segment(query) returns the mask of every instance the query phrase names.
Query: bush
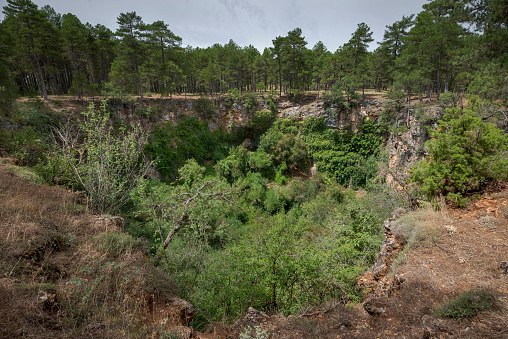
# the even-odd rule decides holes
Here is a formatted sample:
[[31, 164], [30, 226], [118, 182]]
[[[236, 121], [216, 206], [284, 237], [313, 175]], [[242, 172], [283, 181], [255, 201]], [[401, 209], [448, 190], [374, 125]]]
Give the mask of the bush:
[[483, 311], [491, 309], [494, 306], [495, 298], [492, 294], [482, 290], [470, 290], [462, 293], [457, 297], [435, 309], [434, 313], [438, 316], [452, 318], [460, 320], [464, 318], [471, 318]]
[[87, 193], [89, 208], [96, 213], [115, 213], [130, 199], [131, 189], [136, 186], [138, 181], [148, 171], [149, 165], [144, 163], [142, 157], [147, 138], [147, 134], [141, 130], [141, 126], [133, 126], [129, 132], [122, 128], [123, 135], [114, 137], [112, 127], [108, 125], [109, 117], [104, 105], [99, 112], [91, 105], [87, 112], [83, 113], [84, 119], [80, 126], [85, 140], [78, 144], [76, 136], [61, 130], [57, 132], [61, 144], [51, 152], [46, 167], [40, 167], [39, 171], [47, 180], [51, 177], [58, 177], [55, 172], [50, 170], [48, 166], [54, 166], [52, 170], [58, 169], [64, 176], [72, 174], [71, 180]]
[[175, 179], [179, 168], [184, 165], [187, 160], [193, 158], [200, 163], [213, 157], [215, 161], [222, 159], [227, 153], [227, 137], [221, 131], [217, 130], [210, 132], [206, 123], [195, 118], [191, 117], [185, 117], [176, 124], [168, 122], [163, 125], [154, 127], [147, 147], [150, 154], [151, 158], [156, 160], [156, 167], [164, 179]]
[[259, 148], [259, 150], [271, 155], [273, 162], [278, 165], [278, 169], [281, 175], [287, 174], [291, 170], [299, 169], [305, 171], [310, 163], [306, 145], [299, 130], [300, 123], [292, 120], [279, 119], [274, 124], [261, 138]]
[[218, 112], [217, 108], [213, 105], [212, 101], [206, 98], [200, 98], [196, 101], [195, 106], [195, 110], [199, 113], [200, 113], [203, 118], [208, 121], [216, 118]]
[[436, 130], [430, 131], [432, 139], [427, 142], [430, 157], [416, 165], [411, 174], [412, 181], [420, 185], [423, 192], [428, 199], [440, 195], [445, 196], [460, 206], [464, 205], [463, 196], [472, 191], [483, 190], [491, 180], [508, 179], [508, 136], [504, 134], [502, 130], [496, 128], [494, 124], [485, 123], [474, 112], [474, 106], [462, 111], [458, 108], [448, 109], [446, 114]]
[[258, 105], [258, 98], [257, 93], [249, 93], [244, 96], [245, 104], [245, 109], [248, 111], [246, 112], [252, 113]]
[[353, 133], [350, 128], [337, 131], [330, 129], [320, 132], [310, 133], [311, 129], [308, 129], [309, 133], [304, 136], [310, 155], [314, 158], [318, 170], [335, 178], [342, 185], [347, 186], [352, 178], [355, 187], [366, 187], [370, 180], [377, 175], [378, 165], [377, 163], [382, 143], [382, 130], [381, 126], [375, 124], [370, 120], [366, 120], [360, 125], [357, 133]]
[[444, 212], [436, 211], [430, 206], [415, 212], [404, 215], [400, 218], [392, 222], [392, 229], [395, 234], [403, 237], [407, 242], [406, 247], [414, 248], [420, 245], [429, 246], [438, 241], [441, 231], [442, 226], [450, 221]]

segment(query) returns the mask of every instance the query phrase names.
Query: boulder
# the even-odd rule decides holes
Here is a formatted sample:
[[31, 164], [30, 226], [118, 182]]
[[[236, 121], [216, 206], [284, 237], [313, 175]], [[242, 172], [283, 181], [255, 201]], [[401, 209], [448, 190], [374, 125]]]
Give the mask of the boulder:
[[188, 325], [193, 319], [195, 314], [195, 310], [192, 304], [182, 299], [176, 298], [171, 298], [166, 306], [169, 306], [174, 317], [183, 325]]

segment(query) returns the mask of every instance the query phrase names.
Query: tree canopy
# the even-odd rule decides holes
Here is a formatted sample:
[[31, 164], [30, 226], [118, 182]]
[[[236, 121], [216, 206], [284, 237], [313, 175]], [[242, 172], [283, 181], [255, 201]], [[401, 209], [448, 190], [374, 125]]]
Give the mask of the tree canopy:
[[118, 29], [114, 32], [100, 24], [95, 26], [82, 22], [72, 13], [61, 15], [49, 6], [39, 7], [30, 0], [8, 0], [3, 9], [5, 17], [0, 26], [3, 45], [10, 47], [0, 50], [2, 93], [29, 95], [38, 94], [47, 100], [47, 95], [72, 94], [79, 96], [89, 96], [111, 89], [143, 97], [145, 93], [158, 93], [164, 95], [186, 92], [214, 95], [227, 93], [233, 89], [244, 91], [274, 90], [296, 97], [304, 90], [329, 90], [345, 76], [352, 78], [356, 88], [386, 89], [398, 81], [408, 94], [419, 94], [422, 99], [450, 91], [474, 90], [481, 95], [481, 86], [469, 87], [473, 79], [480, 76], [482, 80], [491, 78], [493, 74], [482, 74], [485, 68], [504, 73], [507, 60], [507, 33], [506, 9], [502, 0], [429, 1], [417, 15], [408, 15], [393, 23], [388, 23], [378, 48], [371, 52], [368, 45], [373, 42], [372, 33], [367, 23], [359, 23], [350, 40], [332, 52], [321, 42], [310, 48], [302, 31], [299, 27], [273, 39], [273, 44], [261, 52], [252, 46], [240, 46], [231, 40], [225, 45], [218, 44], [205, 48], [181, 46], [182, 38], [174, 34], [169, 25], [163, 21], [147, 23], [135, 12], [120, 13], [117, 18]]

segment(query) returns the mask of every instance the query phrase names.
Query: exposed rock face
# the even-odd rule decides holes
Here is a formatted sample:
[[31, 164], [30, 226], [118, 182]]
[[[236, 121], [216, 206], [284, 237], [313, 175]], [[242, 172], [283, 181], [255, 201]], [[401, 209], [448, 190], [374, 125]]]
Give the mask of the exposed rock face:
[[[351, 124], [354, 130], [364, 117], [377, 118], [383, 109], [383, 102], [374, 100], [365, 100], [360, 103], [359, 107], [354, 108], [346, 112], [340, 112], [339, 115], [331, 115], [323, 106], [323, 102], [316, 102], [315, 99], [308, 98], [307, 100], [301, 103], [296, 103], [289, 101], [279, 101], [277, 104], [279, 118], [286, 118], [305, 119], [311, 117], [318, 117], [325, 116], [329, 118], [327, 125], [334, 128], [342, 128]], [[136, 121], [142, 116], [144, 107], [149, 103], [154, 103], [160, 107], [159, 118], [162, 121], [168, 121], [177, 122], [183, 116], [199, 116], [195, 108], [195, 104], [196, 100], [190, 99], [150, 99], [146, 98], [145, 103], [137, 102], [114, 102], [110, 103], [117, 116], [128, 121]], [[210, 129], [214, 129], [223, 126], [229, 127], [233, 125], [244, 126], [249, 122], [253, 112], [263, 110], [269, 110], [265, 97], [259, 96], [255, 109], [247, 110], [247, 109], [244, 101], [232, 103], [227, 102], [225, 97], [215, 98], [218, 109], [216, 118], [208, 121]], [[331, 111], [335, 111], [335, 107], [331, 106]]]
[[[389, 156], [389, 160], [388, 171], [386, 179], [387, 183], [395, 187], [402, 188], [409, 172], [409, 169], [415, 165], [419, 161], [423, 159], [426, 153], [426, 150], [424, 146], [425, 141], [428, 140], [429, 136], [425, 126], [423, 126], [415, 119], [411, 112], [409, 120], [409, 128], [404, 131], [399, 132], [390, 135], [387, 144], [387, 149], [390, 151]], [[404, 126], [403, 122], [401, 126]], [[404, 130], [404, 127], [400, 128]]]
[[[355, 129], [360, 122], [365, 118], [376, 118], [380, 115], [383, 108], [383, 102], [364, 100], [359, 107], [350, 110], [346, 112], [341, 112], [338, 116], [330, 114], [323, 106], [322, 102], [315, 102], [303, 105], [295, 104], [288, 102], [283, 102], [279, 104], [279, 117], [288, 119], [292, 118], [299, 119], [304, 119], [312, 117], [328, 117], [327, 126], [337, 128], [341, 128], [350, 125]], [[330, 110], [335, 111], [335, 107], [332, 106]]]
[[387, 297], [389, 297], [393, 291], [399, 289], [404, 281], [404, 277], [396, 275], [392, 277], [387, 275], [396, 257], [403, 249], [406, 242], [404, 238], [393, 234], [391, 227], [391, 222], [395, 219], [387, 219], [384, 224], [385, 239], [382, 244], [380, 253], [378, 254], [377, 259], [371, 271], [364, 274], [357, 282], [360, 287], [369, 290], [363, 304], [364, 309], [371, 315], [382, 315], [385, 311], [384, 305]]

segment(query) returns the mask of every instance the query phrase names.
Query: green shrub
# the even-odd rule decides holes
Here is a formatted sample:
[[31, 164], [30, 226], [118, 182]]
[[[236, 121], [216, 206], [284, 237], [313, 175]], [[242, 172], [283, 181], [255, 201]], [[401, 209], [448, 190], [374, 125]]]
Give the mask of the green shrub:
[[279, 119], [274, 124], [260, 139], [259, 150], [271, 155], [272, 160], [277, 166], [281, 176], [287, 174], [291, 171], [297, 168], [304, 171], [307, 170], [310, 160], [306, 145], [300, 132], [299, 131], [300, 123], [296, 121]]
[[216, 107], [215, 107], [210, 99], [204, 98], [199, 98], [195, 103], [194, 107], [197, 112], [202, 115], [202, 117], [206, 120], [211, 120], [216, 118], [217, 116], [218, 111]]
[[47, 149], [47, 136], [31, 126], [24, 126], [16, 131], [13, 131], [8, 138], [7, 148], [12, 153], [15, 158], [19, 159], [19, 164], [22, 165], [33, 166], [43, 159], [44, 153]]
[[389, 100], [385, 101], [385, 109], [383, 110], [379, 120], [380, 123], [387, 126], [392, 126], [396, 124], [399, 115], [401, 111], [404, 106], [406, 97], [403, 90], [403, 86], [399, 83], [395, 83], [392, 87], [389, 88], [386, 97]]
[[463, 111], [458, 108], [448, 109], [437, 129], [430, 132], [432, 139], [426, 143], [429, 150], [429, 159], [422, 161], [413, 168], [411, 175], [411, 180], [419, 185], [428, 199], [442, 194], [459, 206], [463, 206], [466, 202], [463, 198], [466, 193], [484, 189], [491, 180], [508, 179], [508, 157], [506, 153], [508, 149], [508, 135], [504, 134], [502, 130], [496, 128], [494, 124], [484, 123], [480, 117], [475, 114], [475, 103]]
[[249, 93], [244, 96], [245, 103], [245, 107], [248, 112], [252, 113], [258, 105], [258, 101], [257, 103], [258, 98], [257, 93], [253, 92], [254, 93]]
[[[80, 125], [81, 131], [84, 138], [83, 142], [78, 142], [78, 136], [72, 133], [68, 133], [64, 130], [58, 130], [59, 145], [50, 152], [47, 164], [37, 169], [46, 180], [71, 175], [70, 181], [74, 183], [87, 193], [89, 208], [95, 213], [116, 213], [130, 198], [132, 188], [136, 186], [139, 180], [147, 171], [150, 165], [143, 162], [143, 151], [146, 144], [147, 135], [139, 125], [134, 126], [128, 131], [122, 128], [119, 135], [113, 135], [113, 129], [109, 122], [109, 116], [104, 103], [100, 110], [96, 110], [92, 103], [87, 112], [83, 113], [84, 118]], [[62, 171], [58, 175], [57, 171]]]
[[210, 159], [219, 160], [223, 158], [228, 152], [228, 136], [219, 130], [210, 132], [206, 123], [195, 118], [191, 117], [184, 117], [176, 124], [170, 122], [154, 127], [151, 134], [147, 148], [152, 159], [156, 160], [156, 168], [160, 172], [164, 179], [175, 179], [179, 168], [184, 165], [187, 160], [193, 158], [200, 163]]
[[483, 311], [491, 309], [494, 305], [495, 301], [495, 297], [491, 294], [482, 290], [470, 290], [462, 293], [457, 297], [447, 302], [435, 309], [434, 313], [438, 316], [443, 317], [454, 318], [460, 320], [467, 318], [471, 318]]
[[277, 99], [276, 97], [277, 95], [275, 90], [273, 89], [268, 92], [267, 100], [266, 98], [266, 104], [271, 112], [275, 115], [278, 111], [277, 103]]
[[457, 106], [459, 102], [460, 98], [459, 94], [452, 92], [445, 92], [440, 95], [440, 99], [438, 103], [440, 108], [444, 111], [448, 108], [453, 108]]
[[353, 133], [351, 129], [343, 129], [338, 131], [330, 129], [326, 129], [321, 132], [316, 131], [314, 134], [310, 128], [304, 137], [310, 157], [314, 158], [317, 168], [321, 173], [325, 173], [333, 177], [342, 185], [347, 186], [352, 178], [355, 187], [366, 187], [371, 179], [377, 175], [378, 165], [377, 163], [383, 139], [383, 128], [370, 120], [365, 120], [359, 127], [357, 133]]
[[360, 95], [356, 92], [356, 88], [353, 79], [349, 77], [344, 77], [338, 81], [334, 84], [330, 93], [323, 94], [324, 108], [329, 108], [334, 104], [337, 110], [331, 113], [337, 115], [338, 112], [345, 111], [357, 106], [360, 99]]

